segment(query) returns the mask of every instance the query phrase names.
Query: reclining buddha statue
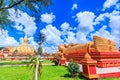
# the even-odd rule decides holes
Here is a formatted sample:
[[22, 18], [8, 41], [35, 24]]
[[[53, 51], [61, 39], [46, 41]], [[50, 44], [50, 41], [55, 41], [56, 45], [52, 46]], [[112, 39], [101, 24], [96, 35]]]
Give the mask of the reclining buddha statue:
[[85, 53], [89, 52], [87, 53], [96, 52], [118, 52], [117, 48], [116, 47], [116, 43], [114, 41], [104, 38], [97, 36], [93, 36], [93, 40], [94, 41], [83, 44], [76, 43], [66, 44], [60, 44], [58, 47], [58, 53], [68, 54], [75, 53]]

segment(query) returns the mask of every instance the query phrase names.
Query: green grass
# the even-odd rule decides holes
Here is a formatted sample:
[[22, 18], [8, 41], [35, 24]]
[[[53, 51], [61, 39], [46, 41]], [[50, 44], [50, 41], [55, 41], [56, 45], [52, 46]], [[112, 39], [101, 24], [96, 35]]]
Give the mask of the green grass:
[[61, 66], [43, 66], [42, 70], [42, 74], [41, 79], [44, 80], [73, 80], [68, 74], [68, 73], [65, 67]]
[[[30, 70], [24, 66], [25, 67], [20, 67], [16, 66], [18, 67], [0, 67], [0, 80], [29, 80], [33, 77], [30, 75], [34, 75], [32, 73], [32, 70], [28, 71]], [[68, 74], [68, 72], [67, 72], [65, 67], [61, 66], [42, 66], [42, 71], [41, 80], [73, 80], [73, 78], [71, 78]], [[76, 79], [79, 80], [81, 79]]]
[[[12, 60], [14, 61], [10, 60], [0, 60], [0, 65], [13, 65], [22, 64], [26, 64], [28, 62], [25, 62], [17, 60]], [[48, 60], [44, 60], [43, 59], [42, 64], [53, 64], [52, 61]]]
[[42, 64], [51, 64], [53, 62], [49, 60], [44, 60], [43, 59]]
[[1, 60], [0, 63], [0, 65], [9, 65], [22, 64], [26, 64], [24, 62], [16, 60], [15, 61], [5, 60]]
[[[8, 66], [6, 66], [2, 67], [1, 65], [0, 70], [0, 80], [31, 80], [32, 78], [33, 73], [31, 72], [34, 70], [31, 70], [25, 66], [10, 66], [12, 67]], [[68, 72], [64, 66], [42, 66], [42, 72], [41, 79], [39, 80], [88, 80], [83, 77], [81, 76], [78, 76], [80, 77], [75, 79], [71, 78], [71, 77]], [[120, 78], [107, 78], [105, 79], [99, 79], [102, 80], [120, 80]], [[46, 64], [51, 63], [51, 61], [50, 61], [46, 60], [41, 63]], [[19, 61], [17, 62], [16, 60], [15, 63], [19, 63]], [[7, 61], [4, 63], [8, 63]], [[12, 63], [14, 63], [13, 61]]]
[[26, 67], [0, 67], [0, 80], [30, 80], [30, 76], [32, 75], [32, 72], [26, 69]]

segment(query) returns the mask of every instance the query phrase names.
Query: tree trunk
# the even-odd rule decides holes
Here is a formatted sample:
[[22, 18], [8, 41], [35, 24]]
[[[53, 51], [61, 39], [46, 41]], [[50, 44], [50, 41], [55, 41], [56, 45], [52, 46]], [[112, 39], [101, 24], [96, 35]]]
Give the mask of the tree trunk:
[[35, 80], [38, 80], [39, 76], [39, 60], [38, 57], [36, 63], [35, 76]]

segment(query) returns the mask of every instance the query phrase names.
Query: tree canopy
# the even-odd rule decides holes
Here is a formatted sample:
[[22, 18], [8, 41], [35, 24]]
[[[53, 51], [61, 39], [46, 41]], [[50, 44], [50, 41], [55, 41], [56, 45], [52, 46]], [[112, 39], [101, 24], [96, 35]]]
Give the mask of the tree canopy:
[[40, 32], [41, 33], [37, 33], [34, 37], [35, 41], [38, 43], [39, 47], [38, 48], [38, 52], [37, 53], [41, 55], [42, 53], [42, 46], [40, 45], [44, 44], [42, 43], [46, 41], [46, 35], [44, 33]]
[[[16, 10], [14, 11], [20, 10], [27, 13], [29, 12], [29, 15], [36, 18], [37, 19], [40, 17], [41, 11], [45, 11], [43, 10], [47, 9], [47, 7], [51, 4], [52, 4], [51, 0], [0, 0], [0, 28], [2, 28], [6, 27], [7, 23], [8, 24], [14, 23], [10, 21], [8, 17], [9, 17], [9, 13], [8, 9], [14, 8]], [[39, 20], [35, 20], [38, 21], [39, 21]]]

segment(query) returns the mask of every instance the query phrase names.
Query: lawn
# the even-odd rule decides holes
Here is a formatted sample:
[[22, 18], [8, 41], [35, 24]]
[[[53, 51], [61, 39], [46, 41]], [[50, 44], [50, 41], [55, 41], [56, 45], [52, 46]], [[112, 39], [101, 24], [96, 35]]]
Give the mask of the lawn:
[[[32, 74], [32, 70], [30, 70], [24, 66], [25, 67], [21, 66], [15, 66], [11, 67], [0, 67], [0, 80], [29, 80], [33, 77], [31, 76]], [[70, 76], [69, 78], [68, 72], [67, 72], [65, 67], [61, 66], [42, 66], [42, 71], [41, 80], [73, 80]], [[77, 80], [79, 80], [78, 78]]]
[[[68, 73], [65, 67], [61, 66], [43, 66], [41, 79], [44, 80], [73, 80], [68, 74]], [[77, 80], [78, 80], [78, 79], [77, 78]]]
[[0, 80], [30, 80], [29, 77], [30, 79], [30, 75], [32, 75], [32, 72], [26, 69], [26, 67], [18, 67], [12, 66], [14, 67], [0, 67]]
[[[33, 76], [32, 70], [31, 70], [25, 66], [3, 66], [5, 67], [1, 66], [0, 67], [0, 80], [32, 80], [32, 74]], [[71, 78], [66, 69], [64, 66], [55, 66], [49, 65], [45, 65], [43, 66], [42, 67], [42, 72], [41, 79], [39, 80], [86, 80], [86, 79], [80, 76], [79, 78], [75, 79]], [[120, 77], [119, 79], [117, 78], [111, 78], [109, 79], [99, 79], [102, 80], [120, 80]], [[47, 60], [41, 63], [45, 64], [51, 63], [51, 62]]]
[[0, 65], [16, 65], [20, 64], [24, 64], [26, 63], [18, 60], [13, 61], [9, 60], [0, 60]]
[[[23, 60], [25, 61], [16, 60], [10, 61], [12, 60], [0, 60], [0, 66], [3, 65], [14, 65], [25, 64], [29, 61]], [[44, 60], [43, 59], [42, 64], [53, 64], [52, 61], [48, 60]]]

